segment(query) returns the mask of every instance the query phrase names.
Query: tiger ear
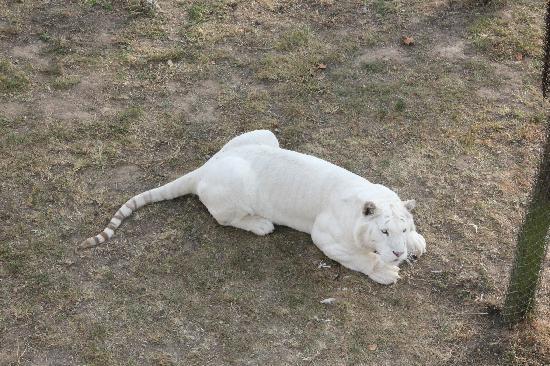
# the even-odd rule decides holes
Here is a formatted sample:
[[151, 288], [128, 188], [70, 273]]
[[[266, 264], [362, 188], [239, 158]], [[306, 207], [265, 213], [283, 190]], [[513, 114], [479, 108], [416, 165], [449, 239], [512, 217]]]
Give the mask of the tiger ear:
[[403, 203], [406, 209], [410, 212], [416, 207], [416, 202], [414, 199], [412, 200], [403, 201]]
[[365, 216], [369, 216], [374, 214], [376, 209], [376, 205], [373, 202], [369, 201], [365, 203], [363, 207], [363, 213]]

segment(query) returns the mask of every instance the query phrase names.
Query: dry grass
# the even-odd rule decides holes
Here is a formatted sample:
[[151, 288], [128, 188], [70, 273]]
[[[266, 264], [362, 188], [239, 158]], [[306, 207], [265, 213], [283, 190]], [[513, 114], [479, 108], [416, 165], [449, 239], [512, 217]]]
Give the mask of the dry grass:
[[[161, 11], [153, 14], [138, 1], [78, 0], [0, 4], [0, 171], [0, 364], [175, 365], [235, 364], [436, 365], [548, 365], [549, 267], [541, 289], [538, 320], [509, 332], [490, 309], [502, 303], [516, 235], [536, 165], [548, 105], [541, 100], [538, 77], [544, 1], [493, 1], [485, 6], [476, 1], [366, 1], [362, 2], [258, 0], [158, 1]], [[119, 205], [132, 195], [168, 181], [200, 165], [233, 135], [260, 127], [276, 131], [283, 146], [319, 156], [418, 200], [417, 223], [428, 242], [428, 255], [403, 270], [403, 281], [385, 288], [354, 272], [339, 268], [316, 249], [307, 235], [282, 227], [263, 239], [239, 230], [218, 226], [196, 198], [187, 197], [144, 208], [125, 223], [111, 243], [76, 257], [72, 251], [78, 242], [103, 227]], [[401, 46], [402, 35], [414, 36], [415, 46]], [[335, 305], [319, 304], [320, 299], [336, 297]], [[318, 268], [322, 260], [331, 268]]]

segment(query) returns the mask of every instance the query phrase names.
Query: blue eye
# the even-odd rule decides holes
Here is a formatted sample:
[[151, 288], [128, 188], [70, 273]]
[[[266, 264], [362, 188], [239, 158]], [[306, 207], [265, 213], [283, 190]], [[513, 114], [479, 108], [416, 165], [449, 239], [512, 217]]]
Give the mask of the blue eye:
[[386, 235], [390, 235], [389, 234], [387, 230], [381, 230], [382, 233]]

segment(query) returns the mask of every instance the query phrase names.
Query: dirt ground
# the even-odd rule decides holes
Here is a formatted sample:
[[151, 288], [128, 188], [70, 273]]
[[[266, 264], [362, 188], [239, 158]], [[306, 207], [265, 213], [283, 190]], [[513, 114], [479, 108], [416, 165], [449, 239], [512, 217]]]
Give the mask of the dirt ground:
[[[0, 365], [550, 365], [550, 266], [547, 260], [535, 320], [511, 330], [502, 325], [498, 313], [506, 289], [515, 240], [537, 164], [548, 105], [541, 98], [539, 77], [545, 1], [539, 0], [366, 0], [362, 1], [312, 0], [212, 0], [208, 1], [158, 0], [160, 10], [151, 12], [139, 0], [0, 0]], [[403, 199], [417, 199], [416, 223], [428, 242], [427, 254], [401, 270], [402, 279], [393, 286], [382, 286], [325, 258], [306, 235], [281, 226], [266, 238], [217, 224], [195, 196], [144, 207], [124, 223], [110, 243], [77, 256], [73, 251], [80, 241], [102, 229], [125, 199], [198, 167], [231, 137], [259, 127], [273, 130], [284, 147], [319, 156], [397, 191]], [[337, 300], [332, 306], [319, 303], [330, 296]], [[413, 37], [413, 45], [402, 44], [403, 36]]]

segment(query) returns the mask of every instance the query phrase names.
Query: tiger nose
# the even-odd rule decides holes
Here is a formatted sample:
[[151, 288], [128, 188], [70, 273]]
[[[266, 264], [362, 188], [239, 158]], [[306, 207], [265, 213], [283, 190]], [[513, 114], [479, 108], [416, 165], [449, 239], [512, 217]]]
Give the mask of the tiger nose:
[[404, 252], [393, 251], [393, 253], [396, 257], [400, 257]]

